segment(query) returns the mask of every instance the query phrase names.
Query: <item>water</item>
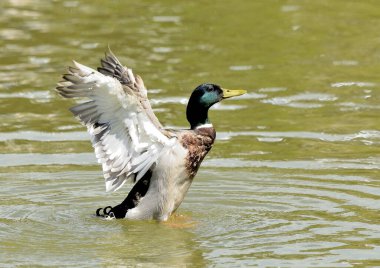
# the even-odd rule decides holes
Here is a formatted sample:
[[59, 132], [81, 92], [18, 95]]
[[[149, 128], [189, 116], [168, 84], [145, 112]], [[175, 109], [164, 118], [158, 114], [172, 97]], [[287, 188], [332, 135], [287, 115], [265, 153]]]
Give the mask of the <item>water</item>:
[[[6, 0], [0, 3], [0, 151], [0, 266], [95, 267], [129, 266], [216, 267], [367, 267], [380, 265], [379, 189], [380, 161], [379, 157], [380, 131], [378, 124], [380, 74], [379, 30], [378, 1], [323, 1], [294, 0], [194, 2], [109, 1], [105, 2]], [[142, 76], [148, 88], [153, 107], [162, 123], [167, 126], [187, 127], [184, 110], [187, 98], [194, 87], [203, 82], [214, 82], [228, 88], [245, 88], [250, 94], [216, 105], [210, 115], [218, 133], [217, 142], [205, 161], [177, 215], [166, 224], [154, 222], [109, 221], [93, 217], [96, 208], [116, 204], [124, 198], [130, 185], [113, 194], [105, 194], [102, 175], [84, 129], [66, 110], [76, 102], [62, 99], [52, 90], [72, 58], [89, 66], [96, 67], [108, 44], [124, 63]]]

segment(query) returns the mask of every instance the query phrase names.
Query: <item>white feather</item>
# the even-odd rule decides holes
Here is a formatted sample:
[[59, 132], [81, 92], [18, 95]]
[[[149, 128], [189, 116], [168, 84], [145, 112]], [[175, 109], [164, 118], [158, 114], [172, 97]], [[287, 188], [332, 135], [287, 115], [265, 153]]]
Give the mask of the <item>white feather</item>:
[[[95, 70], [74, 61], [75, 68], [69, 70], [73, 80], [65, 81], [62, 85], [63, 94], [67, 94], [71, 97], [80, 96], [87, 96], [91, 101], [71, 108], [74, 114], [87, 125], [88, 131], [92, 137], [92, 141], [96, 156], [102, 165], [106, 187], [106, 191], [115, 191], [121, 187], [128, 178], [135, 177], [138, 181], [158, 159], [164, 147], [169, 146], [174, 143], [167, 137], [154, 125], [145, 112], [136, 96], [132, 93], [128, 94], [123, 88], [119, 81], [112, 77], [103, 75]], [[137, 83], [131, 69], [127, 69], [128, 75], [132, 83]], [[94, 125], [95, 121], [98, 125]]]

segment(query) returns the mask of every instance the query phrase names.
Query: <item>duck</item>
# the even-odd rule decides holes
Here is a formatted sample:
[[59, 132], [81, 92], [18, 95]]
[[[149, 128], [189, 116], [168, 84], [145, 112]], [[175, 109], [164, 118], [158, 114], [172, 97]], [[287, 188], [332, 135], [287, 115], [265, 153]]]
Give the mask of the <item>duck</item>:
[[202, 83], [192, 91], [186, 109], [186, 116], [190, 125], [189, 129], [171, 129], [163, 127], [154, 113], [148, 98], [148, 92], [141, 77], [134, 74], [131, 69], [122, 64], [109, 48], [100, 62], [100, 66], [96, 70], [74, 61], [73, 66], [69, 66], [61, 81], [57, 83], [56, 90], [63, 98], [85, 98], [80, 103], [69, 109], [78, 120], [88, 129], [97, 160], [101, 164], [105, 181], [106, 192], [118, 191], [128, 180], [133, 185], [127, 196], [120, 204], [113, 206], [106, 206], [96, 210], [96, 216], [109, 218], [137, 220], [149, 220], [166, 221], [177, 209], [184, 199], [203, 160], [211, 149], [216, 137], [216, 132], [208, 116], [209, 109], [215, 104], [225, 99], [245, 94], [247, 90], [237, 89], [225, 89], [216, 84], [210, 83]]

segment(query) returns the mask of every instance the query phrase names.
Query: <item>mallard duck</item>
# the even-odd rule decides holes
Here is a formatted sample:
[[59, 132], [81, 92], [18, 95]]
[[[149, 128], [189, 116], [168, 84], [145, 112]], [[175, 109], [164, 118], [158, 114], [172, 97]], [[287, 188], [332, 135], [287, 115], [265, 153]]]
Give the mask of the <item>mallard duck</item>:
[[202, 84], [195, 88], [189, 99], [186, 112], [187, 118], [190, 124], [190, 129], [180, 130], [167, 129], [162, 126], [152, 110], [143, 81], [140, 76], [133, 74], [131, 69], [122, 65], [109, 49], [101, 61], [101, 66], [95, 70], [74, 61], [74, 67], [68, 67], [68, 72], [63, 75], [63, 81], [58, 83], [56, 89], [59, 94], [66, 98], [85, 97], [87, 101], [70, 108], [71, 112], [87, 127], [98, 161], [102, 166], [105, 181], [106, 191], [115, 191], [122, 187], [127, 180], [134, 183], [133, 187], [123, 202], [115, 206], [107, 206], [96, 211], [96, 215], [109, 218], [146, 219], [167, 220], [182, 202], [197, 172], [202, 161], [212, 147], [216, 134], [215, 130], [208, 117], [208, 111], [211, 106], [224, 99], [245, 94], [246, 90], [232, 90], [224, 89], [215, 84], [207, 83]]

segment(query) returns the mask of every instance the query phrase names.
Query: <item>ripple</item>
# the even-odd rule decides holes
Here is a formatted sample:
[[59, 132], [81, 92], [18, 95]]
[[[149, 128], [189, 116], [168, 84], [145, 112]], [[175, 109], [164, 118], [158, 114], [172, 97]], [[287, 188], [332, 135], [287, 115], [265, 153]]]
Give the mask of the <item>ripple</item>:
[[[250, 136], [255, 137], [260, 141], [271, 140], [280, 141], [286, 138], [299, 139], [310, 139], [331, 142], [345, 142], [357, 140], [367, 144], [368, 142], [373, 143], [380, 141], [380, 131], [374, 130], [362, 130], [357, 133], [349, 134], [332, 134], [320, 132], [295, 132], [291, 131], [287, 132], [252, 131], [230, 132], [217, 131], [217, 140], [229, 140], [235, 137], [239, 137]], [[20, 140], [39, 141], [78, 141], [89, 140], [89, 134], [84, 131], [52, 132], [30, 131], [17, 131], [15, 132], [0, 132], [0, 141]], [[72, 129], [74, 126], [64, 126], [60, 129]], [[180, 127], [172, 126], [168, 126], [169, 129], [181, 129]], [[232, 108], [230, 107], [237, 108], [233, 105], [226, 108], [222, 106], [220, 110]]]
[[376, 110], [380, 109], [380, 106], [378, 105], [372, 105], [360, 103], [350, 102], [342, 102], [336, 105], [341, 107], [340, 110], [345, 111], [353, 111], [370, 109], [372, 110]]
[[355, 66], [359, 64], [359, 62], [354, 60], [342, 60], [338, 61], [333, 61], [333, 65], [342, 66]]
[[244, 105], [240, 105], [226, 104], [222, 103], [218, 102], [220, 103], [215, 104], [212, 109], [217, 110], [227, 110], [225, 111], [232, 110], [238, 110], [247, 108], [248, 107]]
[[296, 5], [285, 5], [281, 7], [281, 11], [286, 13], [289, 12], [294, 12], [299, 10], [300, 8], [300, 6]]
[[9, 29], [4, 29], [0, 30], [0, 37], [5, 40], [14, 40], [29, 39], [31, 38], [31, 34], [19, 29], [15, 29], [7, 28]]
[[264, 66], [262, 65], [255, 65], [257, 66], [249, 65], [233, 65], [235, 66], [231, 66], [228, 68], [232, 71], [243, 71], [256, 70], [260, 70], [264, 69]]
[[169, 22], [173, 23], [177, 23], [181, 22], [181, 17], [179, 16], [154, 16], [153, 19], [154, 22], [162, 22], [166, 23]]
[[79, 2], [77, 1], [64, 1], [63, 6], [69, 8], [75, 8], [79, 6]]
[[[328, 182], [310, 179], [307, 174], [302, 180], [295, 180], [291, 173], [284, 176], [284, 172], [274, 174], [270, 173], [254, 173], [225, 171], [215, 169], [203, 174], [205, 178], [213, 174], [217, 176], [217, 181], [203, 181], [201, 177], [194, 190], [198, 197], [189, 201], [207, 210], [209, 217], [205, 217], [204, 227], [200, 230], [204, 242], [202, 246], [210, 250], [206, 255], [217, 265], [233, 265], [235, 258], [253, 258], [260, 261], [254, 263], [266, 264], [271, 267], [275, 264], [308, 267], [314, 262], [316, 267], [320, 267], [320, 257], [334, 267], [340, 267], [343, 260], [352, 259], [346, 254], [353, 254], [350, 244], [355, 243], [360, 252], [364, 252], [363, 256], [374, 258], [374, 244], [368, 241], [368, 237], [377, 237], [380, 226], [358, 220], [356, 214], [363, 210], [372, 210], [377, 211], [379, 207], [378, 202], [379, 196], [374, 185], [369, 185], [363, 188], [347, 183], [343, 178], [335, 185]], [[223, 207], [223, 217], [216, 210]], [[368, 190], [375, 195], [371, 198], [367, 196]], [[251, 178], [251, 182], [247, 184], [247, 177]]]
[[349, 87], [353, 86], [362, 87], [372, 87], [376, 86], [376, 83], [370, 82], [354, 82], [348, 81], [350, 82], [342, 82], [332, 83], [331, 86], [332, 87], [338, 88], [343, 87]]
[[1, 133], [0, 137], [0, 141], [20, 140], [37, 141], [76, 141], [89, 140], [89, 134], [83, 131], [73, 132], [49, 132], [29, 131], [20, 131], [16, 132], [5, 132]]
[[22, 98], [38, 100], [42, 100], [51, 99], [52, 97], [51, 92], [49, 91], [29, 91], [25, 92], [16, 92], [4, 93], [0, 93], [0, 98], [8, 99], [9, 98]]
[[285, 91], [288, 89], [284, 87], [269, 87], [267, 88], [263, 88], [259, 89], [259, 92], [278, 92]]
[[148, 94], [156, 94], [166, 92], [166, 90], [162, 89], [152, 88], [154, 89], [148, 89]]
[[327, 158], [311, 160], [306, 160], [272, 161], [268, 160], [258, 161], [250, 161], [234, 158], [223, 158], [206, 160], [203, 165], [209, 167], [216, 167], [239, 168], [255, 167], [256, 168], [262, 167], [280, 169], [290, 169], [313, 170], [343, 169], [370, 170], [380, 170], [380, 159], [372, 157], [364, 159], [329, 159]]
[[375, 142], [380, 140], [380, 131], [374, 130], [363, 130], [359, 132], [351, 134], [332, 134], [320, 132], [304, 132], [306, 131], [294, 132], [291, 131], [287, 132], [252, 131], [234, 132], [217, 132], [217, 139], [222, 140], [228, 140], [234, 137], [247, 136], [251, 136], [261, 138], [275, 138], [282, 139], [286, 138], [303, 139], [312, 139], [324, 141], [329, 142], [344, 142], [356, 140], [363, 141], [361, 142], [366, 143], [369, 141]]
[[[262, 100], [263, 103], [267, 103], [275, 105], [286, 106], [296, 108], [318, 108], [323, 106], [324, 105], [320, 102], [329, 102], [337, 100], [337, 97], [331, 94], [315, 93], [303, 93], [295, 95], [284, 97], [277, 97], [270, 99]], [[313, 101], [317, 101], [318, 102], [313, 102]], [[307, 101], [305, 102], [302, 101]]]
[[34, 11], [16, 8], [6, 8], [2, 10], [3, 14], [2, 15], [3, 18], [18, 18], [22, 17], [30, 19], [36, 19], [40, 17], [41, 15], [41, 13]]
[[80, 46], [81, 48], [86, 49], [94, 49], [98, 47], [99, 45], [99, 43], [95, 43], [96, 42], [92, 43], [82, 43]]
[[233, 98], [233, 100], [250, 99], [260, 99], [265, 98], [268, 96], [265, 94], [261, 94], [253, 92], [248, 92], [250, 93], [247, 93], [243, 95], [238, 96]]
[[49, 154], [33, 153], [28, 154], [0, 154], [0, 167], [24, 166], [25, 165], [87, 165], [93, 165], [97, 163], [94, 153], [82, 153], [60, 154]]
[[162, 97], [164, 98], [155, 99], [151, 99], [150, 102], [153, 105], [170, 104], [174, 103], [175, 104], [179, 104], [186, 105], [188, 102], [188, 98], [182, 97]]
[[268, 142], [273, 143], [280, 142], [284, 140], [283, 138], [273, 137], [258, 137], [257, 140], [261, 142]]
[[[188, 98], [182, 97], [166, 97], [162, 98], [156, 99], [151, 99], [150, 102], [152, 106], [157, 106], [165, 104], [176, 104], [187, 105], [188, 101]], [[213, 109], [218, 110], [234, 110], [243, 109], [247, 107], [248, 106], [242, 105], [225, 104], [220, 102], [213, 106]], [[253, 95], [249, 96], [249, 97], [253, 98], [255, 96]]]
[[169, 47], [154, 47], [153, 50], [153, 52], [158, 53], [168, 53], [173, 51], [173, 49]]
[[251, 65], [241, 65], [239, 66], [230, 66], [229, 69], [233, 71], [241, 71], [252, 70], [253, 68], [253, 66]]
[[50, 58], [44, 57], [36, 57], [33, 56], [29, 57], [29, 60], [31, 64], [40, 65], [46, 64], [50, 63]]

